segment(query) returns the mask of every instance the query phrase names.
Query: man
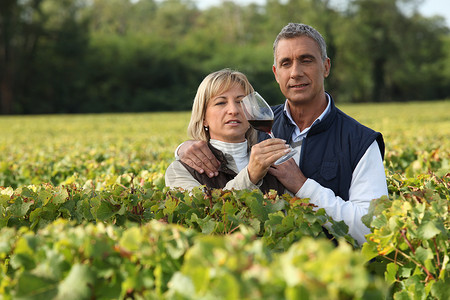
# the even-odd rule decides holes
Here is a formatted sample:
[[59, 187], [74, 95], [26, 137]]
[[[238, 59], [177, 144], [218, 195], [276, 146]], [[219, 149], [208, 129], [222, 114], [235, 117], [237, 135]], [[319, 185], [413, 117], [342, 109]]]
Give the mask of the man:
[[[271, 168], [269, 172], [280, 180], [287, 189], [294, 192], [297, 197], [310, 198], [310, 202], [325, 210], [336, 221], [343, 220], [349, 227], [349, 233], [361, 244], [366, 241], [364, 236], [371, 232], [361, 221], [361, 217], [367, 214], [371, 200], [388, 194], [383, 162], [384, 150], [384, 142], [381, 134], [362, 125], [335, 107], [333, 99], [324, 89], [324, 80], [330, 74], [331, 64], [326, 52], [326, 44], [319, 32], [307, 25], [290, 23], [279, 33], [273, 45], [274, 55], [273, 72], [283, 94], [286, 98], [285, 104], [273, 107], [275, 118], [272, 130], [275, 136], [285, 140], [298, 150], [300, 155], [293, 160]], [[190, 141], [181, 146], [178, 153], [182, 161], [201, 172], [206, 170], [208, 176], [213, 176], [216, 171], [217, 163], [201, 142]], [[264, 138], [261, 133], [260, 139]]]

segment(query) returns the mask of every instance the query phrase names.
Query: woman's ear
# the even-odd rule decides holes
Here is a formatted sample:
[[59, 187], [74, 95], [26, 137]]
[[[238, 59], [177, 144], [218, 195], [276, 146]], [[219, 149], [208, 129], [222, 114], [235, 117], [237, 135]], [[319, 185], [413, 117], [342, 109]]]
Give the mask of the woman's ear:
[[206, 120], [204, 118], [203, 122], [203, 126], [206, 127], [208, 126], [208, 124]]

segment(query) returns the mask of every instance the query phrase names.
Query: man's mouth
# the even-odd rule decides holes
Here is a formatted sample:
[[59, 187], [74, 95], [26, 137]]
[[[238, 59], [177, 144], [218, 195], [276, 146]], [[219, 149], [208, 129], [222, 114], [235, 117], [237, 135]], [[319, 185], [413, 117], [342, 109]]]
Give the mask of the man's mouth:
[[303, 84], [291, 85], [290, 88], [302, 88], [307, 86], [310, 85], [305, 83]]

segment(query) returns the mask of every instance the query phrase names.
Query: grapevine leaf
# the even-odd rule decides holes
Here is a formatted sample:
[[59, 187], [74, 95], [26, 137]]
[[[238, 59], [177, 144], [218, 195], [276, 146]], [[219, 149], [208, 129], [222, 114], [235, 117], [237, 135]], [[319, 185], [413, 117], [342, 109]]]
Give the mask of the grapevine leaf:
[[275, 212], [283, 210], [287, 205], [287, 202], [284, 200], [281, 199], [273, 203], [269, 203], [266, 205], [266, 209], [268, 212], [269, 213], [275, 213]]
[[176, 272], [168, 284], [169, 290], [170, 288], [170, 293], [175, 293], [189, 298], [195, 295], [195, 288], [193, 283], [190, 277], [184, 275], [179, 272]]
[[22, 188], [21, 196], [22, 195], [24, 197], [30, 198], [34, 198], [38, 195], [37, 194], [28, 188], [26, 187]]
[[337, 221], [333, 222], [331, 227], [330, 230], [332, 234], [336, 237], [341, 237], [345, 236], [348, 232], [348, 225], [346, 225], [344, 221], [335, 222]]
[[112, 204], [107, 201], [101, 201], [100, 205], [96, 212], [96, 216], [98, 220], [106, 221], [107, 220], [114, 216], [117, 211], [118, 211]]
[[74, 264], [71, 269], [68, 275], [60, 284], [58, 288], [58, 294], [56, 299], [61, 300], [66, 300], [89, 299], [91, 295], [91, 291], [90, 286], [94, 279], [92, 272], [88, 265]]
[[397, 300], [408, 300], [415, 299], [414, 296], [414, 294], [405, 290], [401, 290], [401, 291], [395, 293], [394, 295], [394, 299]]
[[41, 276], [37, 276], [32, 274], [28, 272], [23, 272], [20, 276], [17, 284], [16, 299], [38, 300], [43, 299], [54, 299], [57, 294], [57, 282], [48, 278]]
[[388, 221], [385, 215], [383, 214], [381, 214], [381, 215], [375, 218], [371, 223], [371, 227], [378, 228], [380, 228], [386, 225]]
[[194, 222], [197, 223], [204, 234], [209, 234], [213, 233], [216, 225], [216, 223], [214, 220], [213, 221], [209, 215], [202, 219], [197, 216], [197, 214], [193, 213], [191, 216], [191, 217], [190, 221], [194, 223]]
[[53, 203], [56, 204], [60, 204], [66, 202], [66, 201], [69, 196], [69, 195], [66, 189], [62, 189], [56, 193], [53, 198]]
[[424, 263], [428, 260], [433, 259], [433, 254], [431, 250], [431, 249], [428, 248], [418, 247], [415, 252], [415, 255], [418, 260], [423, 263]]
[[369, 207], [368, 214], [362, 217], [362, 222], [368, 227], [370, 227], [371, 223], [375, 217], [379, 216], [380, 214], [388, 208], [391, 207], [392, 203], [387, 196], [382, 196], [381, 198], [372, 200]]
[[431, 292], [433, 296], [437, 299], [450, 299], [450, 288], [449, 290], [450, 282], [450, 278], [448, 277], [444, 280], [440, 280], [434, 283], [431, 289]]
[[442, 232], [438, 228], [433, 220], [430, 220], [420, 225], [420, 227], [418, 229], [418, 238], [422, 240], [426, 240], [431, 239]]
[[261, 194], [255, 192], [247, 195], [249, 196], [245, 197], [245, 201], [246, 205], [250, 208], [252, 214], [262, 222], [264, 222], [269, 219], [268, 218], [268, 213], [265, 209], [264, 205], [263, 204], [263, 199]]
[[396, 280], [396, 275], [399, 268], [399, 266], [395, 263], [389, 263], [386, 267], [385, 278], [388, 284], [391, 284], [395, 282]]
[[30, 208], [33, 204], [32, 202], [25, 202], [21, 199], [23, 198], [18, 197], [17, 199], [16, 197], [14, 204], [10, 205], [8, 208], [8, 209], [14, 217], [21, 217], [25, 216]]
[[38, 199], [42, 202], [44, 206], [48, 204], [52, 197], [52, 195], [49, 191], [45, 190], [41, 190], [39, 193]]
[[377, 250], [376, 243], [369, 241], [368, 242], [363, 244], [361, 252], [364, 257], [367, 260], [365, 261], [369, 261], [374, 258], [378, 256], [378, 252]]
[[122, 236], [119, 243], [122, 247], [131, 251], [135, 251], [139, 249], [142, 241], [142, 234], [141, 230], [137, 227], [132, 227], [125, 231]]
[[10, 196], [6, 195], [0, 195], [0, 205], [3, 206], [7, 206], [9, 201], [10, 201], [11, 197], [10, 199]]
[[15, 240], [14, 239], [17, 233], [15, 229], [13, 228], [3, 228], [0, 232], [0, 253], [9, 253]]

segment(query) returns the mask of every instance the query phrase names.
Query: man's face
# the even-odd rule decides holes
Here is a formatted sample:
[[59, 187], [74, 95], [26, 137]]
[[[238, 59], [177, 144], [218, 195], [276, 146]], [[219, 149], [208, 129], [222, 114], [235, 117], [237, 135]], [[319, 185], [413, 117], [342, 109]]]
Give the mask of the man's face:
[[324, 95], [324, 80], [329, 74], [331, 64], [328, 58], [324, 61], [322, 60], [320, 50], [317, 44], [312, 38], [305, 36], [280, 40], [275, 52], [275, 60], [276, 64], [273, 68], [273, 72], [282, 92], [291, 105], [302, 104], [307, 104], [313, 102]]

